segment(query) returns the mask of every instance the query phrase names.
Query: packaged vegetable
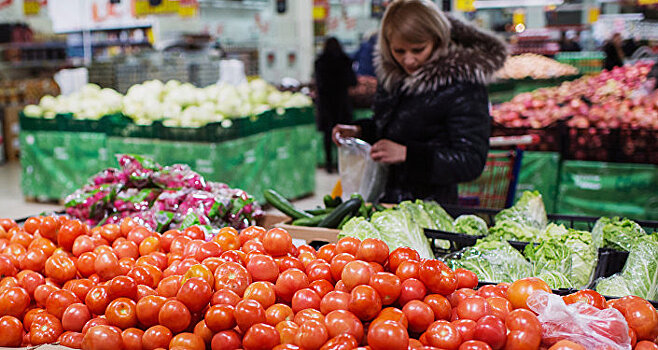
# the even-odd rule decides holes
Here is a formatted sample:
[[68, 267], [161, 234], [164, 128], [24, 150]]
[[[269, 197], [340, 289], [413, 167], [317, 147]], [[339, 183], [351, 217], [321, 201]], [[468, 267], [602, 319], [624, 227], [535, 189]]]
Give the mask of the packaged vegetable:
[[453, 219], [439, 204], [434, 201], [423, 201], [423, 207], [432, 220], [436, 224], [436, 229], [448, 232], [454, 232]]
[[577, 343], [588, 349], [604, 349], [631, 350], [631, 340], [629, 334], [629, 328], [625, 318], [617, 309], [609, 308], [601, 310], [589, 304], [580, 302], [568, 305], [559, 296], [541, 291], [537, 291], [528, 298], [527, 303], [530, 309], [536, 313], [542, 327], [542, 342], [549, 346], [563, 339], [569, 340]]
[[496, 224], [497, 222], [508, 220], [521, 224], [521, 225], [541, 230], [546, 227], [548, 220], [541, 194], [537, 191], [525, 191], [517, 202], [511, 207], [500, 211], [495, 217]]
[[567, 246], [560, 242], [553, 240], [549, 240], [537, 245], [529, 244], [525, 247], [524, 252], [525, 257], [533, 264], [533, 275], [538, 275], [544, 271], [557, 272], [565, 276], [571, 276], [572, 272], [572, 252]]
[[588, 232], [566, 228], [562, 225], [557, 225], [552, 223], [539, 233], [539, 241], [555, 240], [562, 243], [572, 252], [570, 280], [576, 288], [583, 288], [590, 284], [593, 278], [594, 271], [598, 262], [598, 252], [592, 241], [592, 234]]
[[601, 247], [609, 248], [622, 251], [629, 251], [635, 240], [646, 235], [646, 233], [640, 225], [633, 221], [626, 218], [621, 219], [618, 217], [609, 218], [605, 217], [601, 217], [596, 223], [592, 231], [592, 236], [596, 246]]
[[466, 248], [454, 257], [448, 256], [446, 258], [452, 269], [464, 268], [477, 274], [479, 280], [490, 282], [512, 282], [532, 275], [532, 266], [523, 256], [519, 251], [514, 248], [505, 240], [498, 240], [491, 238], [479, 239], [474, 246]]
[[454, 222], [454, 226], [455, 232], [465, 234], [479, 236], [484, 236], [488, 235], [489, 231], [486, 222], [481, 218], [475, 215], [460, 215]]
[[539, 235], [539, 230], [533, 227], [527, 226], [511, 220], [504, 220], [495, 222], [497, 223], [488, 231], [490, 236], [506, 240], [530, 242], [535, 240], [535, 237]]
[[434, 255], [432, 251], [428, 240], [424, 233], [423, 229], [415, 222], [410, 214], [404, 210], [387, 209], [373, 214], [371, 218], [371, 222], [380, 233], [382, 239], [388, 244], [390, 249], [393, 250], [399, 247], [409, 247], [415, 249], [420, 254], [421, 258], [428, 259], [433, 259]]
[[347, 222], [343, 227], [341, 231], [338, 236], [339, 239], [346, 236], [358, 238], [358, 239], [362, 240], [366, 238], [375, 238], [382, 239], [381, 233], [377, 230], [373, 224], [369, 222], [366, 218], [362, 217], [354, 217]]
[[600, 280], [597, 285], [596, 291], [604, 295], [622, 297], [628, 295], [635, 295], [650, 300], [658, 300], [658, 243], [648, 236], [636, 240], [630, 250], [628, 258], [622, 272], [609, 278]]

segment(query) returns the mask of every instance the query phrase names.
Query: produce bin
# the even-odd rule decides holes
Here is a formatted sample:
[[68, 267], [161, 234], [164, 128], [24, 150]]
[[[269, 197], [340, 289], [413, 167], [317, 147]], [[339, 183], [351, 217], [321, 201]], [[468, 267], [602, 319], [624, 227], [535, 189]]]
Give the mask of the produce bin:
[[542, 195], [546, 210], [551, 213], [556, 212], [556, 200], [559, 182], [560, 154], [556, 152], [524, 152], [520, 171], [518, 176], [515, 201], [519, 199], [524, 191], [539, 191]]

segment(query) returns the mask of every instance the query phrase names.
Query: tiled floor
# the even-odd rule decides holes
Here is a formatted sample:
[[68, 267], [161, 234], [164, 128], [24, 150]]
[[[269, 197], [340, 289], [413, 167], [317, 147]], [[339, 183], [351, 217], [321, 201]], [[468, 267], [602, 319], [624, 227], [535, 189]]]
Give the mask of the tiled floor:
[[[38, 214], [45, 211], [61, 210], [63, 206], [53, 204], [25, 202], [20, 186], [20, 174], [21, 172], [20, 163], [15, 162], [0, 165], [0, 217], [16, 219]], [[316, 190], [314, 195], [294, 202], [299, 208], [306, 209], [312, 208], [322, 203], [322, 197], [326, 194], [330, 193], [338, 178], [338, 174], [328, 174], [323, 170], [318, 169], [316, 172]]]

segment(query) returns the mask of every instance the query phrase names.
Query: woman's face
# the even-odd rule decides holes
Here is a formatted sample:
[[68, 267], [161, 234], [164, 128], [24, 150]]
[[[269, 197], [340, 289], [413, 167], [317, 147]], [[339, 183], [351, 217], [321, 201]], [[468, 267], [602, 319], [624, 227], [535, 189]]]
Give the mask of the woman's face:
[[404, 69], [407, 74], [412, 74], [420, 68], [421, 68], [431, 55], [433, 50], [433, 45], [432, 41], [428, 41], [421, 43], [411, 43], [402, 39], [399, 35], [394, 34], [391, 38], [390, 45], [391, 53], [398, 64]]

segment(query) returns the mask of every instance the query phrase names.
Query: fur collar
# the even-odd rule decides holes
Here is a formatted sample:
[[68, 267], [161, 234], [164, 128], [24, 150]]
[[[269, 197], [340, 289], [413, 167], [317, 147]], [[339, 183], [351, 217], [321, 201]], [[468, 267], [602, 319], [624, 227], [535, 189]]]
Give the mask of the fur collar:
[[436, 50], [426, 64], [419, 70], [410, 76], [395, 62], [383, 63], [378, 49], [375, 50], [375, 67], [377, 76], [384, 89], [390, 92], [401, 85], [402, 91], [414, 94], [419, 94], [434, 90], [441, 86], [449, 85], [455, 82], [471, 82], [484, 84], [488, 83], [492, 75], [503, 66], [507, 56], [507, 49], [505, 43], [492, 34], [484, 31], [451, 16], [447, 14], [451, 27], [451, 42], [446, 50]]

